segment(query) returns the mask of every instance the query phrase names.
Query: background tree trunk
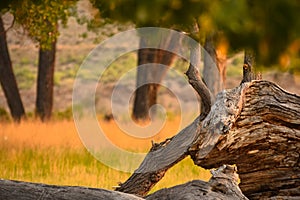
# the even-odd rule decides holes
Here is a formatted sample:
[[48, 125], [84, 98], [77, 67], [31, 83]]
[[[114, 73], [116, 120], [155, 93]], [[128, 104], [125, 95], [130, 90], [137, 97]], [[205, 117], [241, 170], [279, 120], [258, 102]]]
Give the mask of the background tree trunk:
[[47, 121], [51, 118], [53, 102], [53, 98], [54, 76], [55, 61], [56, 45], [56, 41], [54, 41], [51, 45], [50, 49], [44, 49], [40, 48], [39, 53], [38, 73], [37, 88], [36, 109], [36, 113], [39, 118], [43, 121]]
[[204, 56], [203, 78], [207, 86], [210, 90], [213, 95], [216, 96], [218, 92], [219, 92], [225, 88], [226, 70], [226, 55], [221, 55], [221, 53], [217, 54], [215, 41], [214, 40], [214, 36], [213, 34], [206, 36], [204, 47], [207, 53]]
[[11, 116], [13, 117], [14, 121], [19, 122], [24, 115], [25, 117], [25, 112], [20, 95], [15, 77], [13, 71], [9, 53], [7, 45], [6, 37], [6, 33], [1, 15], [0, 13], [0, 82], [10, 110]]
[[255, 63], [255, 59], [253, 53], [253, 52], [246, 50], [245, 49], [244, 56], [243, 73], [243, 78], [241, 82], [241, 83], [250, 82], [252, 80], [256, 79], [256, 76], [254, 72]]
[[[158, 91], [160, 84], [168, 69], [176, 57], [173, 53], [163, 50], [164, 48], [173, 49], [178, 47], [178, 41], [174, 42], [172, 36], [168, 40], [161, 43], [162, 49], [139, 48], [138, 53], [138, 60], [136, 89], [133, 108], [133, 118], [138, 121], [141, 120], [149, 120], [149, 111], [151, 107], [157, 103], [157, 97]], [[146, 42], [142, 37], [140, 40], [140, 47], [146, 46]], [[155, 109], [151, 111], [155, 113]]]

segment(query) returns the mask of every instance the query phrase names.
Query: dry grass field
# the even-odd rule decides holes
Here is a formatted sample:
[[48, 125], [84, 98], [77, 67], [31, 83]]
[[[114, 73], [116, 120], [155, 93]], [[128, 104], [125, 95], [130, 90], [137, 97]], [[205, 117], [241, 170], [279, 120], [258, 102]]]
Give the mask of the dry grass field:
[[[85, 186], [111, 189], [128, 178], [131, 174], [118, 171], [108, 167], [101, 163], [88, 152], [83, 145], [78, 135], [73, 121], [58, 121], [46, 123], [41, 123], [37, 121], [27, 121], [20, 124], [6, 123], [0, 125], [0, 178], [36, 182], [40, 182], [48, 184]], [[191, 160], [187, 158], [168, 171], [164, 178], [157, 185], [152, 191], [182, 183], [195, 179], [209, 180], [210, 176], [209, 172], [193, 165]], [[109, 129], [112, 134], [108, 136], [110, 140], [123, 148], [128, 148], [135, 144], [135, 148], [141, 151], [147, 151], [151, 144], [150, 140], [160, 141], [169, 136], [167, 133], [173, 132], [172, 127], [176, 127], [177, 121], [173, 120], [170, 124], [163, 128], [161, 132], [149, 140], [137, 141], [137, 139], [129, 139], [115, 126], [114, 122], [101, 122], [101, 127], [105, 129]]]

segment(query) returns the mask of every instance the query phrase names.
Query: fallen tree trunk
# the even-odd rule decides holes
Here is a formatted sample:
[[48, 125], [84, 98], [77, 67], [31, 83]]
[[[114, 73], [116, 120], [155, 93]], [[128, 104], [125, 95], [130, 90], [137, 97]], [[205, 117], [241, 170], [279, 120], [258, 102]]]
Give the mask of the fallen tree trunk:
[[[145, 178], [144, 163], [152, 163], [155, 168], [148, 164], [147, 172], [151, 171], [154, 178], [162, 170], [167, 171], [170, 166], [179, 161], [184, 156], [190, 154], [195, 163], [200, 166], [206, 168], [214, 168], [224, 164], [236, 164], [240, 172], [241, 184], [241, 188], [244, 194], [250, 199], [267, 199], [283, 197], [287, 198], [300, 198], [300, 166], [299, 162], [300, 142], [300, 96], [286, 92], [273, 83], [266, 81], [253, 81], [249, 83], [243, 83], [239, 87], [219, 93], [216, 100], [209, 113], [203, 120], [196, 119], [190, 126], [182, 131], [177, 135], [167, 142], [150, 152], [142, 164], [130, 178], [123, 184], [119, 190], [131, 193], [143, 195], [147, 193], [155, 183], [159, 181], [151, 182], [151, 187], [140, 187], [140, 185], [147, 185], [151, 179]], [[183, 148], [178, 155], [174, 154], [179, 146]], [[136, 186], [138, 190], [130, 190]]]
[[178, 200], [187, 199], [191, 200], [195, 199], [216, 200], [216, 199], [225, 200], [247, 200], [247, 197], [244, 196], [238, 186], [238, 176], [236, 172], [236, 167], [228, 166], [229, 165], [224, 165], [216, 170], [211, 170], [212, 176], [208, 183], [200, 180], [196, 180], [189, 182], [185, 184], [174, 186], [175, 187], [160, 190], [146, 197], [147, 200], [157, 200], [155, 199], [164, 200]]
[[15, 199], [20, 200], [32, 200], [36, 199], [43, 200], [60, 200], [58, 199], [67, 200], [73, 200], [77, 199], [84, 200], [107, 200], [111, 199], [126, 200], [141, 200], [142, 198], [129, 194], [121, 193], [122, 192], [111, 191], [103, 189], [89, 188], [82, 187], [60, 186], [32, 183], [16, 181], [4, 180], [0, 180], [0, 200], [11, 200]]
[[[106, 190], [93, 188], [64, 186], [58, 186], [34, 183], [5, 180], [0, 180], [0, 200], [9, 200], [13, 199], [24, 200], [30, 199], [57, 200], [61, 199], [66, 200], [72, 200], [77, 199], [84, 200], [86, 199], [91, 200], [95, 199], [100, 200], [142, 200], [143, 198], [133, 195], [120, 192]], [[247, 198], [243, 195], [238, 186], [238, 176], [236, 172], [236, 167], [226, 165], [222, 165], [219, 169], [211, 171], [212, 173], [212, 178], [207, 182], [196, 180], [170, 188], [160, 190], [144, 198], [150, 200], [160, 199], [161, 200], [197, 199], [203, 199], [208, 200], [212, 199], [229, 200], [247, 200]]]
[[[285, 197], [284, 199], [300, 198], [300, 96], [288, 93], [273, 83], [265, 81], [254, 81], [246, 84], [239, 98], [240, 104], [231, 104], [231, 112], [235, 113], [234, 121], [227, 133], [225, 132], [219, 132], [217, 136], [219, 138], [217, 142], [207, 144], [215, 147], [206, 155], [203, 155], [201, 148], [204, 139], [198, 139], [191, 149], [191, 154], [195, 163], [200, 166], [206, 168], [212, 168], [224, 163], [229, 164], [236, 164], [238, 168], [241, 181], [240, 186], [244, 194], [250, 199], [274, 198]], [[209, 138], [212, 132], [208, 131], [204, 131], [200, 133], [205, 138]], [[223, 98], [230, 102], [233, 98]], [[215, 109], [212, 109], [212, 113], [217, 113]], [[233, 91], [227, 91], [228, 94]]]

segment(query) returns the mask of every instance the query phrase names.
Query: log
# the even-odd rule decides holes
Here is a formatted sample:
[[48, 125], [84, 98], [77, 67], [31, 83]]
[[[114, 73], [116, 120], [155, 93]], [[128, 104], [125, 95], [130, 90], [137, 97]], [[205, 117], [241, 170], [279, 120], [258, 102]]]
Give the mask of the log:
[[[226, 91], [219, 95], [214, 106], [205, 121], [207, 121], [206, 127], [201, 129], [201, 135], [190, 149], [190, 152], [195, 164], [205, 168], [213, 168], [225, 163], [228, 164], [235, 164], [238, 168], [241, 181], [240, 187], [244, 194], [250, 199], [268, 199], [286, 197], [283, 199], [300, 199], [300, 109], [300, 96], [289, 93], [273, 83], [266, 81], [254, 81], [240, 85], [238, 89]], [[209, 146], [213, 147], [209, 153], [203, 154], [202, 146]], [[224, 107], [225, 111], [221, 113], [219, 106]], [[238, 91], [239, 95], [232, 95]], [[214, 118], [217, 116], [221, 117], [218, 119]], [[203, 141], [207, 141], [205, 145]]]
[[[151, 187], [142, 187], [149, 182], [150, 178], [143, 176], [143, 169], [152, 170], [154, 174], [159, 174], [160, 170], [165, 171], [174, 164], [189, 154], [196, 164], [207, 169], [215, 168], [224, 164], [236, 164], [239, 171], [241, 180], [240, 187], [243, 193], [250, 199], [276, 199], [286, 197], [282, 199], [300, 199], [300, 166], [299, 162], [300, 142], [300, 97], [295, 94], [290, 94], [275, 84], [267, 81], [256, 81], [246, 82], [235, 88], [230, 90], [225, 90], [218, 94], [216, 99], [207, 116], [201, 121], [199, 116], [193, 123], [170, 140], [149, 153], [142, 164], [134, 174], [121, 187], [123, 192], [145, 195], [155, 183], [159, 181], [162, 177], [151, 183]], [[139, 188], [132, 190], [135, 186]], [[176, 161], [171, 164], [171, 160]]]
[[[77, 199], [84, 200], [86, 199], [91, 200], [140, 200], [144, 198], [139, 197], [129, 194], [101, 189], [72, 186], [62, 186], [50, 185], [17, 181], [5, 180], [0, 180], [0, 200], [9, 200], [13, 199], [24, 200], [38, 199], [45, 200], [73, 200]], [[232, 200], [247, 200], [247, 198], [243, 195], [238, 186], [238, 176], [236, 172], [237, 171], [235, 166], [224, 165], [216, 170], [211, 170], [212, 178], [207, 182], [196, 180], [170, 188], [160, 190], [146, 197], [144, 199], [151, 200], [157, 199], [164, 200], [172, 200], [187, 199], [191, 200], [195, 199], [204, 199], [208, 200], [213, 199]]]
[[41, 184], [7, 180], [0, 180], [0, 200], [11, 200], [15, 199], [20, 200], [31, 200], [35, 199], [44, 200], [74, 200], [76, 199], [85, 200], [141, 200], [142, 198], [129, 194], [101, 189], [83, 187], [73, 186], [61, 186]]
[[156, 183], [162, 179], [166, 171], [174, 165], [180, 161], [188, 155], [188, 150], [190, 146], [196, 138], [196, 134], [195, 130], [197, 130], [199, 126], [199, 119], [197, 118], [194, 122], [187, 127], [181, 131], [175, 136], [159, 144], [153, 144], [153, 146], [137, 170], [132, 174], [128, 180], [120, 184], [120, 187], [115, 190], [119, 191], [129, 193], [141, 196], [145, 196]]
[[218, 199], [223, 200], [247, 200], [248, 198], [244, 196], [238, 186], [238, 176], [236, 172], [236, 167], [232, 166], [224, 165], [216, 170], [211, 170], [212, 176], [208, 183], [200, 180], [194, 180], [185, 184], [179, 185], [169, 188], [160, 190], [146, 197], [147, 200], [154, 200], [158, 199], [163, 200], [179, 200], [186, 199], [190, 200], [197, 199], [214, 200]]

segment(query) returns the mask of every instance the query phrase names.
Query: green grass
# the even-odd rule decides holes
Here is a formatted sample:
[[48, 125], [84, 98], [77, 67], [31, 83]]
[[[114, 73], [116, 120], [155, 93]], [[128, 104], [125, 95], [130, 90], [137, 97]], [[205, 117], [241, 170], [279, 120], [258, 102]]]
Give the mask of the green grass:
[[[0, 161], [2, 164], [0, 166], [0, 178], [33, 182], [38, 182], [50, 184], [65, 185], [77, 185], [111, 189], [121, 181], [125, 181], [131, 174], [122, 172], [109, 168], [98, 161], [84, 149], [80, 149], [60, 148], [61, 149], [51, 148], [42, 149], [34, 148], [17, 148], [6, 146], [1, 146], [0, 157]], [[162, 188], [176, 185], [194, 179], [202, 179], [207, 180], [209, 177], [209, 173], [198, 167], [193, 165], [190, 159], [185, 159], [170, 170], [162, 180], [153, 188], [152, 192]], [[126, 160], [121, 161], [126, 163]]]
[[113, 170], [99, 162], [84, 149], [76, 150], [67, 148], [59, 149], [51, 148], [43, 149], [33, 148], [11, 149], [7, 147], [2, 147], [0, 154], [1, 170], [0, 177], [5, 179], [22, 180], [22, 181], [39, 182], [50, 184], [67, 185], [78, 185], [94, 187], [98, 187], [110, 189], [117, 184], [118, 181], [126, 179], [128, 174]]

